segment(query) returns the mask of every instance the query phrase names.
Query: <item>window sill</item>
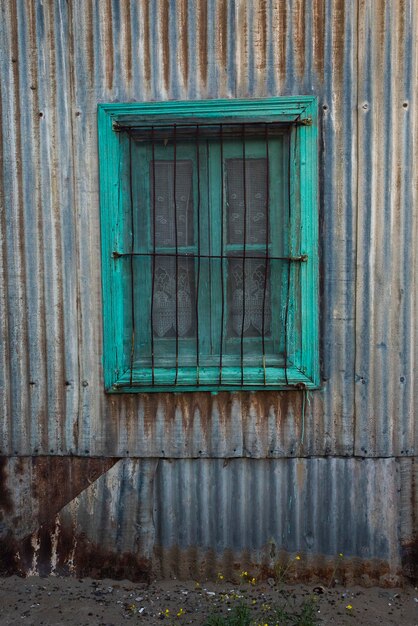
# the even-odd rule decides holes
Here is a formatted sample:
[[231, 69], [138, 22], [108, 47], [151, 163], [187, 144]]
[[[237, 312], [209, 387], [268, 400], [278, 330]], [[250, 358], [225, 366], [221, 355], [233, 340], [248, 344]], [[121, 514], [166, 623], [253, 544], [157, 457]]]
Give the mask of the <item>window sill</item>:
[[281, 368], [263, 367], [245, 367], [241, 377], [241, 369], [236, 367], [222, 367], [222, 378], [218, 367], [191, 367], [179, 368], [176, 376], [175, 368], [167, 369], [155, 368], [153, 377], [151, 367], [132, 371], [128, 370], [106, 391], [110, 393], [125, 393], [173, 391], [180, 392], [205, 391], [276, 390], [281, 390], [298, 388], [315, 389], [319, 387], [319, 380], [314, 376], [310, 376], [291, 365], [285, 369]]

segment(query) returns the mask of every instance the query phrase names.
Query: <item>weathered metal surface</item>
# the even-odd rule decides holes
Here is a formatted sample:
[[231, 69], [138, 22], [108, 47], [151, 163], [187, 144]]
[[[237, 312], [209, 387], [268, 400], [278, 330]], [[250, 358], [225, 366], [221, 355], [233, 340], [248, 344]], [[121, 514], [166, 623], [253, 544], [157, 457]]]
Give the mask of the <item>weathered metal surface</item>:
[[[89, 0], [34, 2], [1, 2], [1, 115], [2, 131], [0, 357], [1, 452], [9, 454], [154, 455], [176, 456], [266, 454], [269, 447], [278, 455], [308, 454], [415, 455], [417, 434], [414, 420], [417, 398], [413, 369], [416, 358], [416, 211], [417, 174], [411, 166], [417, 155], [417, 6], [413, 0], [343, 1], [206, 0], [95, 2]], [[303, 425], [300, 393], [270, 396], [222, 395], [213, 401], [200, 395], [145, 397], [106, 397], [103, 390], [96, 108], [98, 102], [179, 98], [260, 96], [311, 93], [320, 97], [322, 136], [320, 148], [322, 272], [321, 301], [323, 390], [308, 395]], [[271, 423], [285, 424], [274, 433], [275, 443], [270, 447]], [[218, 412], [224, 427], [216, 428]]]
[[[9, 504], [3, 509], [3, 523], [13, 518], [12, 530], [0, 537], [0, 550], [3, 554], [2, 567], [9, 572], [50, 574], [105, 575], [145, 579], [151, 575], [167, 577], [215, 577], [219, 570], [232, 579], [241, 568], [255, 570], [258, 576], [270, 575], [279, 562], [300, 555], [301, 559], [289, 568], [289, 577], [301, 580], [318, 577], [330, 579], [335, 568], [339, 578], [351, 582], [395, 584], [403, 571], [412, 578], [414, 571], [413, 554], [408, 553], [413, 522], [411, 510], [400, 503], [415, 496], [414, 464], [412, 459], [374, 459], [314, 458], [310, 459], [224, 459], [121, 460], [104, 473], [99, 461], [80, 460], [91, 464], [91, 473], [83, 481], [92, 483], [70, 501], [51, 502], [42, 516], [28, 521], [28, 499], [21, 500], [15, 487], [17, 472], [27, 490], [32, 490], [31, 499], [33, 513], [45, 504], [41, 491], [51, 484], [39, 475], [39, 469], [29, 458], [18, 461], [26, 473], [20, 475], [15, 460], [6, 460], [2, 487], [11, 491]], [[399, 544], [406, 544], [401, 563]], [[50, 464], [50, 460], [40, 459], [39, 464]]]
[[[10, 523], [20, 528], [7, 555], [24, 549], [22, 572], [75, 567], [74, 572], [111, 572], [112, 555], [120, 554], [115, 573], [145, 577], [150, 568], [170, 574], [180, 551], [191, 569], [195, 554], [202, 572], [246, 562], [267, 563], [270, 533], [281, 548], [309, 552], [312, 573], [341, 550], [367, 564], [373, 580], [403, 571], [416, 576], [418, 479], [416, 473], [418, 395], [416, 390], [417, 336], [417, 175], [418, 11], [415, 0], [115, 0], [20, 0], [3, 0], [0, 11], [0, 455], [110, 456], [109, 463], [97, 459], [99, 474], [113, 464], [113, 457], [149, 457], [119, 463], [76, 497], [86, 482], [72, 479], [66, 497], [44, 508], [48, 519], [40, 517], [37, 493], [10, 468], [29, 461], [12, 459], [2, 498], [2, 534]], [[112, 396], [103, 393], [101, 294], [96, 116], [98, 102], [260, 96], [311, 94], [318, 96], [321, 115], [320, 176], [321, 287], [320, 292], [322, 389], [303, 397], [302, 392]], [[152, 484], [156, 523], [151, 523], [151, 505], [141, 509], [138, 495], [129, 504], [126, 494], [147, 494]], [[40, 482], [54, 494], [62, 474], [53, 471]], [[137, 515], [142, 550], [135, 548], [136, 534], [127, 522], [130, 514]], [[219, 505], [229, 525], [219, 526], [212, 518]], [[13, 511], [16, 502], [27, 512], [26, 527]], [[64, 458], [54, 468], [79, 463]], [[374, 457], [363, 461], [331, 457]], [[255, 495], [235, 499], [235, 492]], [[315, 532], [308, 547], [310, 523]]]
[[415, 424], [418, 411], [416, 387], [416, 373], [418, 340], [417, 311], [418, 264], [417, 245], [417, 203], [418, 169], [412, 165], [418, 161], [418, 132], [416, 115], [417, 77], [417, 45], [418, 37], [417, 6], [416, 2], [362, 2], [359, 7], [358, 110], [358, 156], [356, 310], [355, 339], [356, 343], [355, 450], [357, 454], [416, 455], [418, 431]]
[[117, 459], [108, 458], [104, 459], [91, 458], [50, 456], [46, 457], [0, 457], [0, 540], [5, 540], [10, 533], [16, 539], [20, 540], [30, 534], [44, 524], [49, 524], [63, 507], [75, 498], [100, 476], [106, 472], [116, 463]]

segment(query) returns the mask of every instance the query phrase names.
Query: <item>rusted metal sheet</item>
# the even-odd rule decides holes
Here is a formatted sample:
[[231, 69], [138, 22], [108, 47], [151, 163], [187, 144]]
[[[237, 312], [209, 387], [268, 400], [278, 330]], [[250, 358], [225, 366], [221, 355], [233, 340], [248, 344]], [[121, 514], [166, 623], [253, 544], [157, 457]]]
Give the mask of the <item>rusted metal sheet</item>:
[[[347, 578], [397, 576], [401, 567], [413, 577], [417, 546], [417, 401], [415, 368], [417, 360], [417, 168], [418, 18], [415, 0], [124, 0], [24, 0], [0, 2], [0, 455], [8, 456], [2, 490], [1, 549], [14, 559], [18, 549], [24, 572], [46, 571], [103, 572], [146, 578], [150, 570], [171, 575], [180, 552], [191, 569], [195, 556], [201, 571], [231, 568], [238, 563], [269, 563], [268, 540], [273, 535], [278, 549], [305, 550], [308, 571], [325, 571], [340, 549], [347, 554]], [[303, 396], [303, 392], [110, 396], [103, 393], [101, 293], [96, 116], [98, 102], [269, 96], [309, 93], [318, 96], [320, 109], [321, 368], [323, 388]], [[211, 513], [219, 506], [230, 525], [220, 530]], [[44, 506], [31, 481], [44, 486], [50, 506]], [[14, 525], [19, 529], [5, 549], [6, 530]], [[129, 513], [136, 515], [139, 536], [127, 523]], [[62, 497], [57, 496], [64, 475], [71, 477]], [[87, 487], [83, 467], [90, 467], [92, 484]], [[141, 509], [138, 493], [154, 504]], [[190, 504], [190, 512], [181, 509], [182, 497]], [[69, 455], [99, 459], [72, 460]], [[170, 485], [181, 500], [173, 501]], [[316, 531], [310, 540], [309, 523]]]
[[[2, 481], [3, 488], [13, 489], [5, 508], [3, 521], [14, 515], [13, 531], [0, 536], [0, 549], [8, 557], [3, 559], [3, 568], [23, 574], [67, 574], [126, 577], [143, 580], [153, 576], [189, 578], [215, 577], [219, 570], [232, 580], [242, 568], [254, 571], [258, 577], [271, 575], [277, 565], [288, 558], [295, 562], [289, 568], [289, 578], [303, 580], [320, 577], [329, 579], [337, 568], [339, 579], [354, 583], [392, 585], [399, 583], [402, 572], [413, 578], [415, 566], [411, 549], [413, 510], [405, 505], [406, 499], [416, 497], [415, 468], [412, 459], [372, 459], [315, 458], [311, 459], [224, 459], [121, 460], [105, 472], [103, 462], [83, 459], [89, 485], [68, 502], [51, 500], [42, 517], [33, 516], [28, 530], [27, 500], [21, 501], [14, 486], [17, 469], [14, 459], [4, 462], [6, 481]], [[28, 459], [21, 459], [20, 464], [26, 471], [22, 479], [26, 489], [31, 489], [33, 513], [45, 503], [37, 483], [44, 489], [44, 479], [39, 480], [39, 469]], [[51, 464], [50, 460], [42, 459], [39, 464]], [[400, 543], [404, 546], [401, 563]]]
[[75, 498], [116, 463], [117, 459], [109, 458], [104, 459], [92, 458], [50, 456], [46, 457], [0, 457], [0, 538], [3, 539], [11, 532], [16, 539], [22, 539], [44, 524], [49, 524], [63, 507]]
[[[417, 180], [411, 164], [416, 157], [417, 27], [416, 4], [411, 0], [395, 4], [390, 1], [298, 0], [136, 1], [12, 2], [1, 3], [1, 110], [2, 138], [0, 352], [1, 453], [13, 454], [148, 455], [176, 456], [266, 454], [269, 447], [277, 455], [309, 454], [414, 455], [416, 448], [414, 365], [416, 358], [416, 214], [414, 210]], [[314, 93], [320, 100], [322, 137], [320, 146], [322, 279], [321, 302], [323, 389], [307, 396], [302, 419], [302, 393], [281, 394], [266, 402], [264, 394], [221, 395], [214, 401], [192, 393], [181, 398], [105, 397], [101, 366], [102, 344], [96, 112], [97, 102], [295, 94]], [[216, 428], [219, 413], [225, 426]]]

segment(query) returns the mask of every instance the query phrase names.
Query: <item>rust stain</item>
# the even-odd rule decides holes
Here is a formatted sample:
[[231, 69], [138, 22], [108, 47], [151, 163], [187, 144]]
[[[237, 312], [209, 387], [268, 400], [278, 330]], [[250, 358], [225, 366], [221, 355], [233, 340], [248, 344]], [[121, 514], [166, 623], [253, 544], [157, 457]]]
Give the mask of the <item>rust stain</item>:
[[125, 31], [124, 54], [124, 58], [125, 60], [124, 65], [126, 72], [127, 83], [130, 84], [132, 79], [132, 46], [131, 23], [131, 15], [130, 2], [121, 3], [121, 10], [125, 12], [123, 18], [123, 22]]
[[[66, 575], [70, 574], [80, 577], [103, 578], [111, 578], [117, 580], [127, 579], [137, 582], [150, 582], [151, 574], [151, 561], [140, 555], [126, 552], [122, 553], [115, 550], [106, 550], [99, 544], [91, 541], [82, 533], [74, 533], [74, 529], [61, 526], [58, 534], [57, 551], [57, 563], [55, 572], [60, 575]], [[46, 549], [45, 563], [48, 564], [48, 554]], [[49, 526], [48, 530], [51, 534], [54, 530]]]
[[296, 468], [296, 475], [298, 487], [298, 489], [302, 491], [304, 487], [305, 478], [305, 474], [304, 469], [305, 469], [305, 465], [303, 461], [299, 460], [297, 463]]
[[344, 27], [345, 21], [345, 12], [346, 8], [345, 4], [345, 0], [335, 0], [332, 28], [333, 35], [332, 40], [332, 54], [333, 62], [332, 64], [334, 69], [337, 85], [337, 92], [340, 99], [341, 97], [341, 89], [343, 78], [343, 74], [344, 70], [342, 60], [344, 56], [344, 49], [345, 31]]
[[151, 69], [150, 46], [150, 27], [151, 29], [150, 21], [149, 0], [144, 0], [142, 8], [143, 12], [144, 35], [143, 46], [144, 77], [149, 90], [151, 79]]
[[256, 12], [256, 16], [257, 48], [257, 68], [262, 71], [265, 70], [267, 62], [267, 11], [266, 0], [259, 0], [258, 8]]
[[401, 548], [401, 558], [403, 574], [412, 584], [416, 585], [418, 582], [418, 533], [412, 540], [407, 542], [403, 542]]
[[283, 83], [286, 78], [286, 52], [287, 30], [287, 2], [279, 2], [275, 10], [275, 23], [276, 27], [274, 30], [276, 34], [275, 38], [276, 42], [276, 53], [277, 61], [278, 77], [280, 82]]
[[218, 5], [217, 21], [217, 25], [218, 47], [220, 58], [220, 62], [222, 69], [227, 70], [228, 44], [228, 38], [227, 40], [228, 33], [227, 0], [219, 0]]
[[[237, 554], [230, 550], [226, 550], [220, 555], [215, 554], [213, 550], [204, 550], [194, 547], [182, 549], [177, 546], [166, 548], [156, 546], [153, 553], [152, 574], [162, 579], [175, 577], [180, 580], [190, 578], [190, 566], [195, 579], [216, 580], [217, 572], [222, 571], [230, 584], [239, 584], [242, 579], [240, 574], [243, 569], [251, 571], [260, 582], [275, 577], [275, 568], [268, 563], [272, 560], [264, 556], [260, 562], [253, 559], [250, 553]], [[305, 555], [301, 553], [301, 561], [295, 561], [293, 556], [281, 550], [274, 561], [274, 567], [280, 566], [286, 570], [286, 583], [291, 584], [316, 582], [321, 581], [328, 584], [331, 578], [337, 575], [343, 585], [352, 585], [356, 584], [364, 586], [378, 585], [382, 587], [391, 588], [399, 585], [403, 580], [402, 571], [391, 569], [387, 561], [376, 559], [364, 560], [347, 558], [343, 561], [321, 555]]]
[[73, 441], [77, 444], [79, 440], [79, 419], [78, 414], [73, 424]]
[[18, 557], [20, 545], [13, 537], [10, 532], [7, 536], [0, 538], [0, 576], [9, 576], [13, 575], [24, 576], [24, 569], [19, 568], [19, 559]]
[[197, 23], [198, 37], [198, 53], [200, 73], [202, 84], [206, 85], [207, 81], [208, 67], [207, 33], [207, 21], [208, 17], [207, 12], [207, 0], [198, 0], [198, 11], [197, 9], [198, 17]]
[[376, 51], [379, 55], [379, 57], [383, 59], [384, 55], [385, 36], [386, 34], [385, 30], [386, 14], [387, 0], [376, 0], [372, 3], [373, 11], [373, 19], [375, 26], [375, 31], [377, 34], [378, 46]]
[[71, 501], [93, 482], [106, 472], [117, 462], [117, 458], [107, 458], [103, 459], [97, 458], [69, 457], [50, 456], [46, 457], [32, 457], [32, 476], [31, 487], [33, 499], [38, 502], [39, 518], [39, 525], [52, 521], [58, 511]]
[[[131, 553], [121, 553], [104, 549], [100, 544], [89, 541], [83, 533], [75, 534], [72, 529], [61, 527], [57, 535], [55, 525], [44, 524], [34, 533], [17, 542], [11, 534], [0, 540], [0, 576], [10, 575], [25, 576], [32, 568], [35, 555], [33, 537], [38, 547], [36, 561], [37, 572], [42, 576], [49, 576], [52, 572], [52, 559], [54, 555], [54, 574], [63, 576], [72, 575], [77, 577], [110, 578], [117, 580], [128, 579], [134, 582], [150, 582], [151, 574], [151, 564], [150, 560]], [[53, 536], [57, 537], [56, 554], [52, 554]]]
[[[276, 450], [271, 450], [267, 441], [265, 423], [267, 417], [272, 413], [275, 417], [276, 426], [281, 432], [291, 420], [295, 420], [297, 436], [300, 436], [302, 407], [303, 399], [300, 390], [281, 392], [270, 391], [246, 392], [221, 392], [215, 395], [199, 392], [173, 396], [168, 393], [154, 394], [144, 394], [133, 401], [124, 399], [123, 410], [128, 422], [136, 419], [139, 412], [143, 411], [144, 436], [152, 442], [156, 435], [157, 414], [164, 416], [164, 441], [172, 441], [173, 433], [179, 442], [178, 433], [173, 431], [176, 415], [182, 415], [182, 441], [186, 442], [191, 439], [196, 428], [196, 419], [199, 419], [199, 431], [202, 437], [201, 449], [199, 453], [203, 456], [213, 455], [212, 443], [213, 415], [217, 412], [219, 423], [219, 433], [218, 444], [225, 440], [227, 447], [231, 424], [232, 405], [238, 403], [241, 417], [242, 431], [246, 432], [250, 428], [248, 421], [257, 415], [256, 427], [259, 432], [261, 444], [266, 446], [264, 453], [269, 456], [278, 454]], [[121, 405], [117, 402], [111, 404], [112, 412], [109, 428], [114, 433], [120, 416]], [[159, 454], [164, 457], [169, 451], [160, 449]], [[135, 428], [132, 424], [126, 427]]]
[[179, 0], [178, 6], [179, 24], [179, 43], [180, 57], [179, 61], [182, 72], [183, 84], [188, 85], [189, 73], [188, 46], [188, 7], [187, 0]]
[[[402, 579], [401, 571], [391, 570], [388, 562], [378, 559], [365, 560], [354, 558], [346, 558], [342, 561], [337, 557], [329, 558], [323, 555], [305, 555], [301, 553], [301, 561], [294, 562], [294, 557], [280, 550], [276, 564], [280, 564], [283, 569], [287, 568], [286, 579], [287, 584], [306, 583], [313, 581], [323, 581], [328, 583], [333, 578], [337, 578], [344, 585], [358, 584], [364, 586], [378, 585], [382, 587], [396, 587]], [[260, 578], [274, 577], [274, 570], [267, 567], [262, 569]]]
[[[83, 15], [85, 23], [86, 39], [85, 46], [86, 44], [86, 56], [88, 72], [86, 72], [89, 83], [92, 84], [94, 77], [94, 42], [93, 19], [93, 13], [92, 0], [90, 0], [84, 3], [84, 15]], [[70, 2], [68, 5], [69, 12], [73, 10]], [[70, 12], [71, 25], [73, 21], [73, 17]]]
[[324, 60], [325, 30], [324, 32], [325, 24], [325, 0], [312, 0], [313, 33], [313, 61], [314, 67], [319, 77], [322, 79], [324, 71]]
[[238, 8], [237, 26], [240, 32], [240, 36], [238, 37], [239, 61], [238, 60], [239, 65], [238, 72], [239, 78], [237, 86], [239, 91], [238, 91], [237, 95], [242, 96], [248, 96], [248, 91], [247, 87], [248, 73], [248, 17], [246, 4], [241, 3]]
[[305, 0], [295, 0], [294, 4], [293, 25], [293, 38], [295, 58], [296, 72], [297, 76], [303, 76], [305, 68]]
[[413, 460], [413, 466], [411, 474], [411, 492], [412, 529], [413, 537], [402, 542], [401, 549], [401, 561], [404, 575], [415, 585], [418, 583], [418, 507], [417, 498], [418, 494], [417, 475], [415, 464], [415, 460]]
[[7, 473], [8, 459], [5, 457], [0, 457], [0, 520], [3, 519], [4, 514], [11, 514], [14, 508], [13, 505], [12, 493], [7, 485], [8, 471]]
[[105, 29], [104, 36], [105, 44], [104, 48], [106, 52], [105, 64], [106, 70], [106, 83], [108, 90], [112, 90], [113, 86], [114, 63], [113, 58], [114, 58], [113, 41], [112, 18], [112, 7], [111, 0], [106, 0], [105, 17], [104, 16], [105, 24], [104, 23]]
[[[147, 437], [151, 439], [154, 431], [154, 426], [156, 422], [157, 413], [158, 407], [158, 398], [155, 398], [156, 394], [143, 394], [144, 419], [143, 417], [144, 425], [144, 430]], [[159, 400], [162, 401], [161, 395]]]
[[401, 80], [400, 90], [399, 97], [403, 99], [403, 91], [404, 91], [402, 82], [404, 71], [404, 65], [405, 53], [404, 49], [405, 45], [405, 17], [407, 10], [405, 0], [399, 0], [398, 5], [395, 10], [395, 14], [397, 15], [399, 20], [398, 25], [397, 41], [398, 45], [397, 56], [397, 71], [396, 76], [400, 78]]
[[169, 11], [169, 0], [161, 0], [160, 30], [161, 42], [162, 55], [163, 77], [164, 88], [168, 93], [170, 86], [170, 48], [169, 25], [170, 14]]
[[[218, 555], [211, 549], [207, 550], [194, 546], [183, 549], [176, 545], [166, 548], [159, 545], [154, 546], [152, 559], [145, 558], [140, 553], [124, 552], [104, 548], [99, 544], [90, 540], [85, 534], [76, 530], [73, 523], [64, 523], [44, 524], [34, 533], [18, 541], [10, 533], [0, 539], [0, 575], [13, 575], [25, 576], [31, 568], [35, 557], [33, 545], [37, 545], [36, 564], [38, 573], [45, 576], [51, 574], [53, 561], [55, 574], [82, 577], [126, 579], [136, 582], [150, 582], [150, 577], [188, 579], [192, 573], [194, 579], [216, 579], [217, 572], [222, 571], [229, 581], [239, 585], [241, 569], [250, 569], [259, 581], [274, 577], [278, 565], [286, 570], [286, 583], [290, 584], [323, 581], [328, 583], [332, 577], [337, 577], [345, 585], [358, 584], [364, 586], [378, 585], [384, 587], [394, 587], [402, 583], [405, 577], [415, 581], [418, 541], [404, 545], [405, 558], [403, 571], [398, 568], [391, 568], [388, 562], [380, 559], [330, 558], [321, 554], [309, 555], [301, 553], [301, 560], [296, 562], [293, 556], [283, 550], [273, 551], [270, 545], [265, 546], [261, 558], [254, 559], [250, 551], [236, 553], [229, 549]], [[56, 544], [56, 551], [53, 555], [53, 537]], [[408, 569], [408, 564], [415, 569]]]
[[123, 407], [124, 398], [117, 398], [113, 397], [109, 398], [108, 409], [108, 419], [106, 419], [105, 428], [105, 446], [104, 455], [110, 455], [114, 454], [115, 444], [118, 440], [119, 434], [119, 429], [121, 410]]

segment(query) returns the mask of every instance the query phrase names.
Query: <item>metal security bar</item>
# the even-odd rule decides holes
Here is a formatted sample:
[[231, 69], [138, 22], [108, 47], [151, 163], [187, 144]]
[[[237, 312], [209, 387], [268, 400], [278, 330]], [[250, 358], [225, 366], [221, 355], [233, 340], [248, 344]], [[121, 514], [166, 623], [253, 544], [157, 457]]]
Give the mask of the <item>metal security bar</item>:
[[[227, 386], [246, 387], [249, 358], [261, 363], [262, 379], [258, 386], [268, 384], [266, 372], [270, 361], [275, 363], [273, 344], [282, 345], [282, 358], [287, 382], [292, 265], [308, 261], [306, 254], [292, 253], [292, 184], [290, 163], [296, 159], [289, 131], [291, 124], [272, 122], [211, 124], [206, 122], [119, 126], [114, 129], [127, 135], [129, 171], [130, 250], [113, 250], [113, 259], [129, 259], [131, 324], [131, 350], [128, 376], [130, 386], [224, 386], [224, 369], [229, 367]], [[282, 205], [278, 207], [277, 192], [273, 206], [272, 194], [276, 184], [271, 171], [272, 141], [283, 138], [281, 185], [286, 188]], [[280, 298], [273, 295], [273, 273], [281, 299], [281, 310], [274, 311], [274, 304]], [[137, 233], [139, 212], [148, 213], [142, 220], [150, 231]], [[149, 328], [148, 337], [137, 340], [137, 326]], [[284, 233], [276, 233], [281, 218], [281, 230], [287, 234], [287, 245], [277, 243]], [[136, 271], [135, 259], [145, 259], [145, 272]], [[167, 384], [161, 382], [162, 372], [173, 371], [173, 375]], [[141, 176], [144, 180], [142, 196], [134, 186]], [[188, 190], [191, 209], [178, 192]], [[156, 205], [165, 201], [163, 214], [158, 214]], [[287, 264], [285, 268], [272, 272], [278, 262]], [[232, 273], [239, 287], [232, 292]], [[163, 279], [172, 289], [160, 290]], [[142, 280], [148, 287], [138, 296]], [[148, 296], [151, 301], [146, 309], [142, 303]], [[256, 220], [265, 225], [257, 231]], [[231, 198], [237, 199], [234, 214]], [[190, 322], [186, 332], [184, 317]], [[231, 370], [238, 373], [231, 381]], [[254, 322], [254, 310], [260, 311]], [[190, 180], [181, 176], [190, 173]], [[257, 291], [253, 289], [256, 275]], [[186, 370], [189, 377], [184, 381]]]

